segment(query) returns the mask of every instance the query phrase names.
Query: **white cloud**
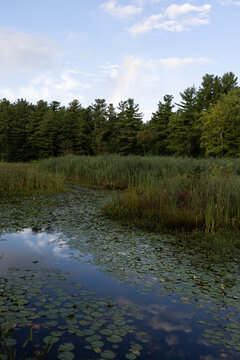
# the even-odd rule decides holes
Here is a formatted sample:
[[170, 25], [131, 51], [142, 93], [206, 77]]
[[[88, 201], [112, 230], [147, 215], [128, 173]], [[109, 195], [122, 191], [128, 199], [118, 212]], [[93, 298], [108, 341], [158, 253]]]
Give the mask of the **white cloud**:
[[40, 70], [53, 67], [58, 63], [61, 54], [57, 44], [50, 39], [46, 37], [33, 35], [18, 31], [0, 28], [0, 46], [1, 50], [0, 63], [0, 68], [2, 71]]
[[174, 68], [187, 65], [199, 64], [199, 65], [208, 63], [212, 62], [211, 59], [204, 57], [195, 58], [191, 57], [186, 58], [172, 57], [168, 57], [170, 58], [166, 58], [158, 60], [157, 61], [157, 62], [169, 68]]
[[142, 7], [130, 5], [123, 6], [119, 4], [118, 4], [117, 0], [111, 0], [109, 1], [104, 3], [99, 6], [103, 9], [103, 10], [111, 15], [120, 19], [122, 19], [137, 15], [141, 13], [142, 13], [143, 9]]
[[181, 5], [173, 4], [166, 8], [165, 12], [155, 15], [153, 15], [140, 22], [136, 23], [131, 27], [127, 30], [134, 35], [141, 34], [148, 32], [155, 29], [157, 30], [174, 31], [178, 32], [190, 29], [190, 27], [208, 24], [210, 22], [209, 17], [209, 13], [211, 9], [211, 5], [196, 6], [186, 3]]
[[132, 84], [134, 84], [140, 68], [141, 68], [142, 64], [142, 60], [130, 55], [131, 56], [125, 56], [121, 65], [121, 70], [117, 79], [115, 87], [112, 94], [111, 93], [110, 101], [111, 103], [116, 104], [120, 102], [123, 98], [125, 96], [123, 95], [128, 93], [129, 88], [131, 88]]
[[211, 7], [210, 5], [196, 6], [192, 5], [188, 3], [186, 3], [181, 5], [175, 4], [173, 4], [168, 7], [165, 12], [165, 15], [169, 17], [170, 19], [174, 19], [185, 15], [189, 13], [197, 13], [201, 15], [201, 16], [205, 16], [210, 11]]
[[84, 96], [82, 95], [82, 91], [90, 88], [90, 85], [87, 83], [82, 83], [76, 76], [80, 73], [75, 69], [67, 69], [58, 74], [52, 75], [54, 74], [45, 73], [39, 76], [32, 79], [28, 84], [20, 86], [13, 90], [6, 88], [0, 88], [0, 98], [5, 97], [11, 101], [14, 101], [18, 98], [25, 98], [29, 101], [34, 103], [41, 99], [48, 101], [56, 100], [61, 102], [62, 104], [66, 105], [70, 102], [75, 98], [79, 99], [80, 102], [84, 102], [85, 100]]
[[99, 66], [97, 67], [101, 70], [101, 74], [105, 77], [112, 79], [116, 79], [119, 75], [119, 66], [116, 64], [111, 64], [107, 63], [106, 65]]
[[153, 88], [159, 83], [161, 71], [165, 68], [171, 69], [172, 68], [177, 68], [196, 65], [202, 65], [207, 64], [212, 62], [212, 60], [208, 58], [204, 57], [187, 57], [185, 58], [175, 57], [152, 59], [145, 61], [142, 59], [131, 55], [129, 56], [125, 56], [121, 65], [120, 65], [118, 70], [119, 74], [116, 78], [115, 88], [114, 88], [111, 96], [110, 101], [116, 104], [122, 99], [130, 94], [130, 90], [135, 92], [141, 88], [145, 91], [154, 91]]
[[240, 1], [228, 0], [220, 0], [219, 3], [224, 6], [229, 5], [233, 5], [240, 6]]
[[113, 103], [116, 107], [120, 101], [128, 98], [134, 96], [135, 100], [140, 103], [145, 115], [144, 119], [148, 121], [151, 117], [151, 114], [158, 101], [161, 100], [162, 96], [168, 93], [178, 97], [180, 91], [185, 87], [192, 85], [187, 82], [187, 74], [196, 72], [196, 67], [201, 67], [205, 70], [208, 65], [212, 63], [212, 60], [205, 57], [190, 57], [182, 58], [178, 57], [158, 58], [146, 60], [130, 55], [124, 57], [122, 62], [119, 66], [119, 75], [115, 80], [115, 85], [107, 101]]

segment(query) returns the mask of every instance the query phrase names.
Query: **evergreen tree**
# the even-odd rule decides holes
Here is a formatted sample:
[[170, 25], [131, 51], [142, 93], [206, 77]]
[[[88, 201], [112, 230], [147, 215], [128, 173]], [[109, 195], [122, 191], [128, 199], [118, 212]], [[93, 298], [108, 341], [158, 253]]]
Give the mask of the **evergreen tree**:
[[11, 133], [10, 120], [11, 118], [10, 113], [12, 109], [10, 102], [6, 99], [5, 98], [0, 101], [0, 159], [4, 161], [9, 161], [10, 159], [11, 148], [10, 139], [10, 131]]
[[180, 95], [182, 99], [180, 104], [175, 104], [179, 107], [177, 113], [171, 116], [168, 127], [169, 134], [168, 139], [168, 148], [173, 155], [180, 156], [184, 155], [189, 156], [198, 156], [199, 154], [200, 141], [199, 140], [199, 133], [196, 121], [198, 117], [197, 106], [196, 92], [195, 87], [189, 87], [182, 93]]
[[225, 94], [226, 94], [230, 91], [236, 89], [238, 85], [237, 84], [238, 79], [232, 72], [228, 72], [223, 75], [221, 80], [222, 86], [222, 93]]
[[201, 85], [197, 93], [197, 105], [199, 111], [206, 110], [211, 106], [217, 103], [217, 102], [223, 93], [227, 94], [230, 91], [236, 88], [237, 84], [237, 77], [231, 72], [226, 73], [221, 77], [208, 74], [203, 76]]
[[65, 109], [61, 107], [59, 102], [53, 101], [50, 105], [40, 125], [38, 133], [39, 135], [39, 157], [42, 158], [54, 156], [58, 156], [61, 152], [60, 140], [63, 140], [59, 136], [61, 127], [60, 125], [62, 122], [62, 118], [64, 114]]
[[82, 114], [82, 107], [78, 100], [74, 99], [69, 105], [63, 115], [62, 120], [61, 128], [59, 138], [61, 145], [61, 153], [65, 154], [72, 153], [79, 153], [81, 146], [79, 142], [79, 130]]
[[116, 151], [116, 143], [118, 138], [118, 134], [117, 129], [118, 131], [117, 124], [117, 114], [113, 104], [109, 104], [107, 108], [106, 114], [107, 120], [104, 133], [103, 136], [103, 140], [106, 145], [107, 152], [110, 153], [115, 153]]
[[104, 140], [104, 134], [106, 129], [107, 117], [107, 105], [105, 100], [103, 99], [96, 99], [94, 104], [92, 105], [92, 109], [93, 127], [94, 125], [93, 132], [93, 146], [94, 154], [96, 155], [104, 153], [106, 150], [106, 144]]
[[92, 107], [90, 106], [85, 109], [82, 109], [81, 112], [78, 123], [78, 148], [76, 152], [76, 154], [81, 155], [93, 155], [94, 153], [94, 140], [93, 142], [94, 136], [94, 125], [92, 115]]
[[151, 153], [158, 155], [165, 155], [169, 154], [168, 147], [167, 149], [168, 143], [169, 128], [168, 126], [174, 105], [172, 104], [173, 96], [169, 95], [165, 95], [163, 99], [165, 103], [159, 102], [158, 104], [158, 108], [156, 112], [152, 114], [152, 117], [149, 123], [149, 128], [152, 134], [150, 141], [151, 143]]
[[139, 130], [141, 129], [142, 123], [143, 114], [139, 112], [139, 105], [134, 103], [134, 100], [130, 98], [126, 101], [120, 101], [118, 108], [119, 110], [117, 126], [118, 130], [117, 150], [120, 154], [127, 155], [136, 154], [138, 153], [137, 142], [137, 135]]
[[201, 85], [198, 91], [197, 96], [197, 101], [198, 109], [199, 111], [206, 110], [211, 106], [216, 103], [220, 96], [222, 91], [222, 86], [221, 79], [219, 76], [209, 75], [211, 74], [207, 74], [203, 76]]
[[33, 106], [33, 108], [29, 117], [29, 122], [27, 126], [27, 136], [28, 140], [31, 150], [31, 159], [38, 159], [39, 157], [39, 152], [41, 149], [41, 145], [42, 147], [39, 131], [42, 122], [48, 110], [48, 103], [42, 100], [39, 100], [35, 106]]
[[9, 153], [9, 161], [27, 161], [31, 159], [31, 146], [28, 141], [27, 134], [27, 129], [30, 119], [30, 115], [34, 105], [28, 103], [25, 99], [19, 99], [11, 106], [12, 110], [10, 111], [11, 115], [10, 121], [11, 121], [9, 125], [11, 130], [9, 135], [9, 149], [11, 149]]

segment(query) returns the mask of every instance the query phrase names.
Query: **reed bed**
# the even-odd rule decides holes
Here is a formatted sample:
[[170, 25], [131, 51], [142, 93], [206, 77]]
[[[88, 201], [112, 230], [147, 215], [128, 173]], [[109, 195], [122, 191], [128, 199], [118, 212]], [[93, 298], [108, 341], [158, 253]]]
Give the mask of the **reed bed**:
[[133, 223], [149, 230], [161, 230], [161, 229], [182, 231], [201, 230], [208, 232], [213, 232], [233, 228], [240, 228], [240, 178], [236, 175], [229, 176], [217, 175], [209, 175], [198, 178], [189, 178], [185, 176], [177, 176], [167, 179], [162, 179], [151, 184], [149, 188], [140, 191], [135, 188], [129, 189], [124, 194], [117, 197], [110, 203], [106, 205], [105, 211], [109, 216]]
[[54, 174], [47, 171], [48, 170], [40, 169], [37, 164], [12, 163], [8, 163], [0, 162], [0, 196], [9, 195], [25, 194], [38, 193], [45, 193], [63, 190], [64, 180], [63, 176]]
[[41, 161], [38, 166], [42, 170], [50, 172], [59, 176], [63, 175], [66, 179], [92, 185], [102, 186], [113, 189], [124, 189], [126, 190], [105, 207], [106, 214], [115, 218], [154, 230], [166, 229], [171, 230], [203, 230], [211, 232], [228, 228], [240, 228], [240, 159], [200, 159], [161, 157], [144, 157], [132, 156], [124, 157], [117, 155], [108, 155], [93, 157], [71, 155], [66, 157], [53, 158]]
[[195, 178], [201, 175], [211, 174], [215, 175], [222, 174], [231, 174], [240, 175], [240, 159], [200, 159], [165, 157], [155, 156], [151, 157], [135, 156], [103, 155], [94, 157], [84, 156], [69, 155], [62, 157], [45, 159], [39, 162], [39, 168], [54, 173], [62, 175], [67, 179], [87, 184], [98, 185], [113, 189], [125, 189], [130, 186], [143, 187], [147, 186], [156, 180], [163, 178], [166, 179], [171, 178], [177, 174]]

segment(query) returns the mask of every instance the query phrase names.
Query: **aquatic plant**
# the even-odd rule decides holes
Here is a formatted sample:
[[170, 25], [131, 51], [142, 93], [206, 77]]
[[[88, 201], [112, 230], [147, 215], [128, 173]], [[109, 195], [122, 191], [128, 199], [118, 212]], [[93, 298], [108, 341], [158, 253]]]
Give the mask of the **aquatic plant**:
[[212, 176], [208, 175], [202, 176], [198, 179], [177, 175], [168, 179], [160, 179], [151, 184], [149, 187], [139, 192], [137, 188], [129, 188], [123, 195], [119, 195], [111, 202], [105, 205], [105, 213], [113, 218], [132, 223], [137, 225], [142, 224], [143, 228], [158, 231], [162, 229], [169, 230], [203, 230], [210, 232], [220, 230], [240, 227], [240, 179], [235, 174], [230, 177], [223, 175]]
[[127, 189], [123, 196], [119, 196], [106, 206], [105, 213], [116, 219], [142, 226], [151, 230], [191, 230], [202, 229], [208, 232], [230, 228], [240, 227], [240, 184], [239, 180], [240, 168], [240, 159], [199, 159], [164, 157], [140, 157], [134, 156], [122, 157], [118, 155], [108, 155], [93, 157], [69, 156], [44, 160], [39, 163], [39, 168], [63, 176], [67, 179], [89, 185], [102, 186], [114, 189]]
[[0, 195], [32, 194], [46, 193], [50, 192], [63, 190], [64, 179], [63, 176], [54, 174], [42, 169], [40, 170], [35, 164], [7, 163], [0, 162]]
[[[45, 269], [35, 270], [28, 268], [11, 268], [8, 274], [0, 277], [0, 302], [5, 304], [1, 305], [0, 334], [0, 359], [6, 360], [21, 359], [48, 359], [47, 355], [54, 359], [71, 360], [75, 358], [75, 352], [85, 354], [84, 358], [91, 354], [100, 354], [103, 359], [114, 359], [118, 354], [118, 345], [129, 335], [132, 340], [128, 350], [130, 354], [138, 347], [140, 350], [144, 348], [138, 342], [147, 343], [146, 334], [139, 335], [132, 323], [134, 318], [141, 319], [138, 310], [129, 305], [120, 307], [109, 297], [94, 297], [94, 292], [86, 291], [81, 283], [75, 284], [68, 281], [65, 274], [55, 269]], [[23, 340], [23, 334], [30, 329], [30, 333], [26, 340]], [[40, 341], [40, 347], [35, 344], [35, 337]], [[19, 328], [23, 330], [19, 337]]]
[[69, 155], [63, 157], [44, 159], [38, 163], [38, 168], [51, 172], [64, 175], [67, 179], [81, 182], [83, 184], [99, 185], [117, 189], [123, 189], [132, 186], [144, 186], [149, 184], [154, 180], [163, 178], [167, 179], [177, 174], [184, 175], [188, 177], [197, 178], [202, 174], [210, 174], [214, 175], [231, 174], [240, 175], [240, 159], [215, 159], [211, 158], [207, 159], [177, 158], [173, 157], [153, 156], [149, 157], [137, 156], [104, 155], [98, 156], [83, 156]]

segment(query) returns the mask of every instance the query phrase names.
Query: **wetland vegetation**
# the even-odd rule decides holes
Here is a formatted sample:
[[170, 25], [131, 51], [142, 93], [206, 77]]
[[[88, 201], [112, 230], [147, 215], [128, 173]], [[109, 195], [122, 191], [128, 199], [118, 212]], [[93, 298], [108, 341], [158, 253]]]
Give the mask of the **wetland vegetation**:
[[28, 195], [1, 199], [0, 214], [2, 221], [0, 225], [2, 234], [0, 238], [2, 258], [0, 262], [1, 279], [0, 286], [2, 345], [2, 359], [7, 359], [10, 353], [13, 358], [16, 350], [16, 358], [43, 359], [78, 359], [159, 359], [159, 355], [166, 359], [200, 359], [204, 356], [216, 359], [223, 357], [233, 360], [237, 358], [239, 350], [239, 258], [234, 256], [230, 261], [216, 264], [210, 262], [200, 254], [194, 254], [180, 248], [176, 248], [173, 236], [143, 231], [121, 224], [105, 217], [101, 210], [106, 201], [111, 201], [112, 192], [70, 185], [69, 191], [57, 194], [39, 195], [34, 199]]
[[61, 191], [67, 191], [67, 184], [78, 184], [115, 190], [113, 198], [103, 206], [104, 213], [111, 218], [127, 224], [134, 225], [147, 230], [159, 232], [169, 232], [175, 235], [177, 244], [186, 246], [196, 251], [202, 251], [213, 259], [220, 261], [231, 256], [231, 252], [239, 253], [240, 247], [238, 234], [240, 222], [240, 161], [236, 159], [199, 159], [164, 157], [149, 157], [133, 156], [123, 157], [119, 155], [106, 155], [94, 157], [70, 155], [63, 157], [45, 159], [33, 164], [18, 164], [0, 163], [0, 191], [1, 195], [26, 194], [32, 194], [33, 197], [41, 193]]
[[240, 218], [240, 183], [239, 179], [240, 169], [240, 161], [236, 159], [204, 159], [200, 160], [185, 158], [157, 157], [139, 157], [135, 156], [123, 157], [116, 155], [108, 155], [96, 157], [83, 157], [71, 156], [42, 160], [38, 165], [44, 170], [53, 173], [57, 176], [64, 176], [67, 180], [89, 185], [123, 190], [116, 194], [113, 199], [105, 205], [104, 210], [105, 214], [124, 223], [132, 224], [151, 231], [165, 231], [178, 234], [178, 243], [189, 247], [196, 251], [202, 251], [213, 259], [223, 261], [225, 257], [231, 257], [231, 252], [239, 252], [240, 248], [238, 231]]
[[54, 191], [63, 191], [64, 178], [60, 176], [57, 176], [44, 170], [40, 170], [38, 167], [31, 164], [21, 163], [8, 163], [0, 162], [0, 196], [9, 196], [21, 194], [33, 194], [46, 193]]
[[240, 92], [235, 75], [230, 72], [221, 77], [205, 74], [200, 88], [190, 87], [181, 93], [181, 103], [173, 105], [173, 96], [166, 94], [147, 123], [142, 123], [143, 116], [133, 98], [120, 102], [117, 110], [103, 99], [96, 99], [95, 103], [85, 108], [75, 99], [66, 108], [55, 101], [49, 104], [41, 100], [34, 106], [23, 99], [11, 104], [6, 98], [0, 101], [0, 360], [72, 359], [101, 360], [107, 359], [200, 360], [225, 358], [235, 360], [240, 353], [239, 320], [240, 199], [239, 120]]

